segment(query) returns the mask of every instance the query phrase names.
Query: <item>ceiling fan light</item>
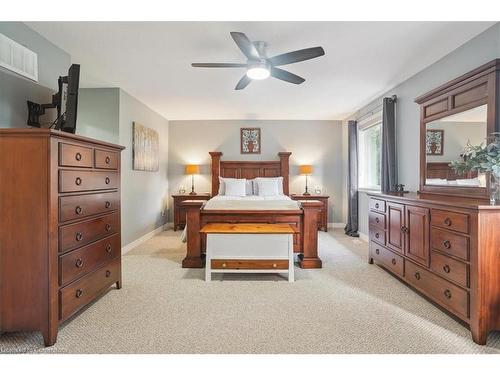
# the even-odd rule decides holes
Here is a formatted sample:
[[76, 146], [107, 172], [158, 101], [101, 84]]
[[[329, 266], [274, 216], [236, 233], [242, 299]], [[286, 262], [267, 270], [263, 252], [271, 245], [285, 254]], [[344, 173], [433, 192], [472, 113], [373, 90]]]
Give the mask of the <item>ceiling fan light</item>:
[[247, 75], [250, 79], [255, 80], [262, 80], [268, 78], [270, 75], [270, 71], [268, 68], [264, 67], [252, 67], [247, 70]]

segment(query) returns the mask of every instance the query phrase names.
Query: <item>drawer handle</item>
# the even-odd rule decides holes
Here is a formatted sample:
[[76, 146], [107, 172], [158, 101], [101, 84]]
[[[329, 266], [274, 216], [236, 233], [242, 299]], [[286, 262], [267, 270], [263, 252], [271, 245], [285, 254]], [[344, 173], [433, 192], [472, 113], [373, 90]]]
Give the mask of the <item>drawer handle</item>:
[[80, 298], [83, 294], [83, 290], [81, 289], [77, 289], [76, 294], [75, 292], [76, 298]]
[[110, 224], [106, 224], [105, 229], [106, 231], [110, 231], [111, 229], [111, 225]]
[[378, 240], [380, 236], [378, 232], [376, 234], [375, 232], [375, 236]]
[[82, 159], [82, 154], [78, 152], [75, 154], [75, 158], [78, 162], [79, 161]]
[[105, 183], [108, 184], [110, 183], [110, 178], [108, 177], [105, 178]]
[[83, 180], [79, 177], [78, 176], [75, 180], [75, 184], [79, 186], [81, 185], [82, 181]]
[[410, 230], [406, 227], [405, 226], [401, 227], [401, 232], [404, 233], [408, 233], [409, 231]]
[[106, 274], [105, 272], [106, 277], [110, 277], [111, 273], [111, 271], [110, 270], [106, 270]]
[[75, 264], [77, 268], [82, 268], [84, 264], [84, 261], [80, 258], [78, 258]]
[[418, 280], [422, 279], [421, 278], [421, 276], [419, 272], [416, 272], [414, 275], [414, 277]]
[[76, 241], [81, 241], [83, 238], [83, 234], [81, 232], [77, 232], [76, 235]]
[[445, 240], [444, 242], [443, 240], [443, 245], [446, 249], [450, 249], [451, 248], [451, 244], [449, 240]]
[[375, 217], [375, 222], [378, 223], [380, 223], [380, 221], [378, 217], [376, 219]]
[[452, 295], [451, 291], [448, 289], [447, 288], [444, 292], [444, 294], [447, 299], [451, 299]]
[[105, 206], [105, 208], [109, 208], [111, 205], [112, 204], [108, 201], [106, 201]]
[[379, 249], [376, 249], [375, 252], [378, 256], [380, 252]]
[[224, 269], [226, 267], [226, 263], [223, 263], [222, 266]]
[[106, 156], [105, 161], [106, 164], [109, 164], [111, 159], [110, 158], [109, 156]]
[[106, 248], [106, 252], [109, 254], [111, 254], [112, 250], [111, 244], [110, 246], [109, 244]]
[[452, 224], [452, 222], [450, 218], [447, 218], [444, 220], [444, 224], [447, 226], [451, 226]]
[[77, 206], [75, 209], [76, 214], [79, 215], [81, 214], [83, 210], [81, 206]]
[[378, 202], [377, 204], [376, 202], [375, 207], [377, 209], [380, 207]]
[[274, 262], [272, 266], [274, 267], [272, 268], [277, 268], [277, 264], [275, 263]]
[[449, 265], [445, 265], [444, 267], [443, 265], [443, 271], [446, 273], [450, 273], [451, 270]]
[[392, 259], [392, 264], [395, 265], [397, 264], [395, 263], [397, 263], [395, 258]]

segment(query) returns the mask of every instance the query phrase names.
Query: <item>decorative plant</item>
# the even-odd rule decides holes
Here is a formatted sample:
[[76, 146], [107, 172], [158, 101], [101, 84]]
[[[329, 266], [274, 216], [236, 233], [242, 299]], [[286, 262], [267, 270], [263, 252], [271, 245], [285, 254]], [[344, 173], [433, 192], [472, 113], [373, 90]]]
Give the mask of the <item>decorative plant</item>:
[[475, 146], [468, 143], [463, 152], [460, 160], [452, 161], [449, 165], [459, 174], [463, 174], [470, 171], [476, 171], [479, 173], [484, 173], [489, 172], [491, 177], [490, 192], [490, 203], [495, 205], [498, 200], [500, 193], [500, 133], [491, 133], [493, 134], [486, 140], [491, 142], [486, 145], [482, 144]]
[[490, 172], [500, 178], [500, 133], [492, 133], [491, 137], [486, 139], [492, 141], [485, 146], [482, 142], [480, 145], [475, 146], [468, 143], [463, 152], [460, 160], [453, 161], [449, 164], [457, 173], [464, 174], [464, 172], [475, 171], [481, 173]]

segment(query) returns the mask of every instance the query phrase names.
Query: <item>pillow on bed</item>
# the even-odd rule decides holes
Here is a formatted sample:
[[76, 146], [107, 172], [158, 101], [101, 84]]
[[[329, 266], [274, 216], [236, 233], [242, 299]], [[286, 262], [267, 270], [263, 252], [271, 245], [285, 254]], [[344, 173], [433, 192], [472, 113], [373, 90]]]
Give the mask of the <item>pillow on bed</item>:
[[253, 194], [256, 195], [260, 195], [259, 192], [258, 181], [261, 180], [275, 180], [278, 186], [278, 194], [275, 195], [284, 195], [283, 190], [283, 177], [281, 176], [279, 177], [258, 177], [253, 180], [254, 181], [253, 186]]
[[245, 196], [246, 194], [246, 179], [226, 179], [225, 182], [225, 195], [228, 196]]
[[278, 179], [273, 179], [263, 178], [257, 180], [258, 190], [258, 195], [261, 196], [275, 196], [279, 195]]
[[[239, 179], [219, 177], [219, 188], [218, 195], [227, 195], [225, 189], [226, 191], [226, 185], [225, 181], [228, 180], [239, 180]], [[253, 180], [249, 180], [241, 179], [246, 181], [246, 185], [245, 190], [246, 195], [253, 195]]]

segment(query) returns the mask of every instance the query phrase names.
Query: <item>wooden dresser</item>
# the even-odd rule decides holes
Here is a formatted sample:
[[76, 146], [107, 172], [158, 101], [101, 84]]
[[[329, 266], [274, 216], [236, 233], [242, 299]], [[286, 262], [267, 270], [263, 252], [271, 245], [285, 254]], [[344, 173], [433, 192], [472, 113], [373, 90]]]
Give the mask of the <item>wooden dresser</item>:
[[2, 214], [0, 221], [0, 332], [23, 331], [41, 331], [47, 346], [55, 344], [59, 325], [108, 289], [114, 283], [119, 290], [121, 283], [120, 183], [120, 153], [123, 147], [58, 131], [43, 129], [0, 129], [0, 210]]
[[500, 329], [500, 205], [491, 206], [478, 199], [412, 193], [406, 194], [389, 193], [385, 194], [370, 194], [369, 207], [369, 262], [379, 264], [391, 272], [452, 314], [470, 326], [474, 342], [485, 345], [489, 331]]
[[184, 201], [189, 200], [201, 200], [206, 201], [210, 199], [211, 195], [208, 193], [199, 193], [195, 195], [183, 194], [176, 194], [172, 195], [173, 200], [174, 218], [174, 232], [178, 229], [183, 229], [186, 223], [186, 209], [180, 204]]
[[322, 203], [322, 207], [318, 213], [318, 229], [327, 232], [328, 230], [328, 204], [329, 196], [323, 195], [312, 195], [290, 194], [290, 198], [297, 201], [310, 200], [320, 201]]

